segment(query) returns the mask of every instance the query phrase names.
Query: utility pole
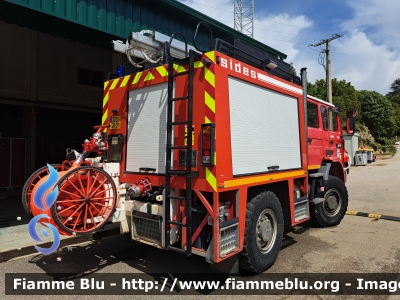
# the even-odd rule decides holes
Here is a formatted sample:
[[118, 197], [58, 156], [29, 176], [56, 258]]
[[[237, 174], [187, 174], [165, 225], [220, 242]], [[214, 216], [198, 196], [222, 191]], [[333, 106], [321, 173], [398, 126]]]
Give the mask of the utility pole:
[[234, 29], [235, 29], [253, 38], [254, 38], [254, 0], [234, 0]]
[[332, 91], [331, 74], [331, 70], [330, 49], [330, 41], [339, 38], [343, 36], [342, 34], [334, 34], [331, 38], [323, 40], [322, 39], [320, 43], [313, 45], [309, 45], [315, 47], [316, 47], [321, 45], [325, 43], [326, 45], [326, 49], [321, 51], [326, 54], [326, 68], [324, 65], [324, 67], [326, 71], [326, 86], [327, 98], [327, 102], [332, 103]]

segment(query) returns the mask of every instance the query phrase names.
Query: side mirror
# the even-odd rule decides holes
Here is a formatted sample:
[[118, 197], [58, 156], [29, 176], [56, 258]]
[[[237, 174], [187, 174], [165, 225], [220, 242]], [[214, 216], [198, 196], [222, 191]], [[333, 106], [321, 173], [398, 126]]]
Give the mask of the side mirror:
[[346, 128], [347, 134], [354, 134], [355, 132], [355, 124], [356, 124], [355, 120], [357, 116], [357, 111], [348, 111], [347, 113]]
[[348, 117], [346, 121], [346, 125], [347, 129], [346, 127], [347, 134], [354, 134], [355, 132], [355, 118], [351, 117]]

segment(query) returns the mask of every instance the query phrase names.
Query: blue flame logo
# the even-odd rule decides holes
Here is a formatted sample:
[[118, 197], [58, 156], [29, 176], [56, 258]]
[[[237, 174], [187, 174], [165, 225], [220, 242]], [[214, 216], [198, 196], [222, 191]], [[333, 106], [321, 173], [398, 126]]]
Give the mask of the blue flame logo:
[[[44, 205], [43, 201], [43, 197], [45, 193], [51, 189], [53, 185], [55, 185], [58, 180], [59, 176], [58, 172], [50, 165], [48, 163], [47, 165], [49, 172], [48, 179], [41, 185], [37, 189], [34, 195], [34, 205], [41, 210], [45, 210], [53, 205], [57, 197], [58, 193], [58, 185], [51, 192], [47, 194]], [[41, 253], [46, 255], [51, 253], [55, 251], [59, 246], [60, 242], [60, 235], [57, 229], [52, 225], [48, 223], [44, 223], [50, 230], [54, 238], [53, 245], [49, 248], [42, 248], [35, 245], [34, 247]], [[44, 218], [49, 219], [51, 218], [45, 214], [40, 214], [31, 220], [28, 225], [28, 233], [35, 241], [40, 242], [44, 242], [39, 236], [36, 231], [36, 226], [40, 219]], [[41, 232], [45, 237], [48, 237], [48, 232], [44, 229], [42, 229]]]

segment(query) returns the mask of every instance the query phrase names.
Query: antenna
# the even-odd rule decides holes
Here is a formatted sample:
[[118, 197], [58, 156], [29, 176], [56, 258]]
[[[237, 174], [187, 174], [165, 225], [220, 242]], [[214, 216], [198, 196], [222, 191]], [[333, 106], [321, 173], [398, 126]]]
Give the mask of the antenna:
[[234, 0], [234, 29], [235, 29], [253, 38], [254, 38], [254, 0]]

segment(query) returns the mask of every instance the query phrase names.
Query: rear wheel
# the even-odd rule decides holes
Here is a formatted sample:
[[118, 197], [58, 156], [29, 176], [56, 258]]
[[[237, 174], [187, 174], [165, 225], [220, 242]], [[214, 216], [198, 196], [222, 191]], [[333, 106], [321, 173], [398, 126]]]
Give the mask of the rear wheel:
[[333, 176], [329, 176], [327, 181], [325, 181], [324, 186], [324, 190], [323, 195], [319, 195], [326, 200], [310, 207], [310, 218], [313, 223], [318, 225], [322, 227], [326, 227], [338, 225], [343, 218], [346, 212], [348, 204], [348, 194], [347, 189], [344, 183], [338, 178]]
[[281, 206], [279, 200], [274, 193], [268, 191], [256, 190], [250, 193], [251, 199], [247, 205], [245, 231], [245, 238], [243, 250], [240, 255], [240, 267], [252, 272], [261, 273], [272, 266], [275, 262], [278, 256], [282, 242], [283, 232], [283, 215]]

